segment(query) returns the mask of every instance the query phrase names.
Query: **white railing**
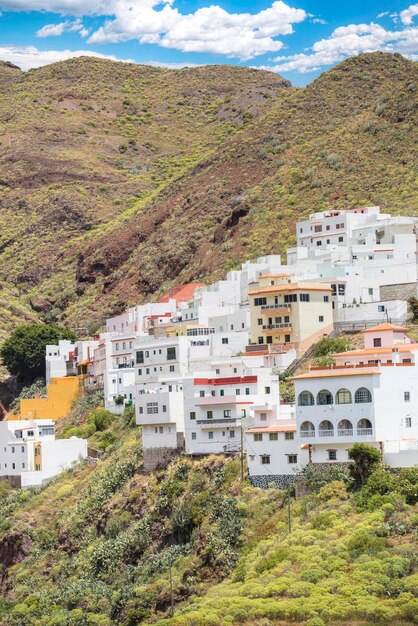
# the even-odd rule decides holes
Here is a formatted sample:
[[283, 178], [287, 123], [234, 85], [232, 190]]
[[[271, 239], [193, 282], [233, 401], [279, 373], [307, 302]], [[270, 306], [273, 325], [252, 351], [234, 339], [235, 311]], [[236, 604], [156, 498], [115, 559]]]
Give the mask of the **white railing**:
[[353, 434], [353, 429], [338, 429], [338, 436], [352, 436]]
[[334, 436], [334, 430], [332, 429], [328, 430], [319, 430], [318, 433], [319, 437], [330, 437]]
[[311, 438], [315, 436], [315, 430], [301, 430], [300, 433], [300, 437], [303, 438]]
[[357, 428], [357, 435], [360, 436], [369, 436], [373, 434], [373, 428]]
[[284, 328], [288, 328], [292, 327], [292, 325], [289, 321], [289, 323], [285, 323], [273, 324], [263, 325], [263, 330], [279, 329]]

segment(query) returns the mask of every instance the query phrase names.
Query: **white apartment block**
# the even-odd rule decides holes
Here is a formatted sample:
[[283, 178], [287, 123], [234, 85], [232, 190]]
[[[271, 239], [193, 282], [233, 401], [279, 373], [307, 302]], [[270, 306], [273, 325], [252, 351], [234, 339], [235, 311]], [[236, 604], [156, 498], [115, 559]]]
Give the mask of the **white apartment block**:
[[193, 376], [184, 380], [184, 404], [186, 449], [189, 454], [197, 455], [215, 453], [234, 453], [241, 449], [243, 433], [244, 429], [253, 421], [258, 412], [275, 415], [279, 404], [279, 392], [278, 375], [273, 373], [270, 368], [252, 366], [251, 361], [257, 357], [235, 358], [226, 360], [212, 361], [210, 368], [204, 371], [195, 371]]
[[52, 378], [64, 377], [68, 375], [76, 375], [77, 371], [75, 353], [75, 344], [67, 340], [60, 340], [57, 345], [47, 345], [45, 361], [46, 365], [46, 383], [49, 384]]
[[57, 475], [62, 471], [69, 468], [76, 462], [87, 457], [87, 441], [75, 437], [59, 440], [55, 440], [55, 423], [51, 420], [17, 420], [0, 422], [0, 477], [9, 479], [13, 486], [22, 487], [40, 486], [46, 481]]
[[418, 401], [417, 392], [418, 360], [418, 344], [412, 343], [404, 329], [387, 323], [364, 331], [365, 348], [335, 355], [336, 366], [313, 368], [307, 373], [295, 377], [296, 417], [299, 442], [309, 446], [310, 462], [318, 463], [348, 462], [348, 449], [356, 442], [362, 442], [382, 450], [383, 461], [394, 467], [418, 464]]

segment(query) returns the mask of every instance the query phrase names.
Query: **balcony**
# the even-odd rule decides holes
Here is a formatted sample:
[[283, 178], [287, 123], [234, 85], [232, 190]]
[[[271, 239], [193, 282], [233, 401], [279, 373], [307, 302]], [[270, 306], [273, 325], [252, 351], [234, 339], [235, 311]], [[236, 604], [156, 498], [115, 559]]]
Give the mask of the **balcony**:
[[334, 430], [332, 429], [328, 430], [318, 430], [318, 436], [321, 437], [333, 437], [334, 435]]
[[373, 429], [371, 428], [358, 428], [357, 431], [357, 435], [360, 436], [369, 436], [373, 435]]
[[251, 396], [247, 395], [238, 396], [234, 395], [229, 396], [209, 396], [196, 398], [196, 406], [214, 406], [218, 405], [253, 404], [253, 400]]
[[133, 361], [129, 363], [121, 363], [117, 365], [117, 369], [130, 369], [134, 367], [134, 363]]
[[269, 311], [289, 313], [291, 312], [291, 303], [282, 303], [278, 304], [272, 304], [262, 305], [261, 308], [262, 313], [265, 313]]
[[315, 437], [315, 430], [302, 430], [304, 431], [300, 431], [300, 437], [303, 438], [311, 438]]
[[350, 437], [353, 436], [353, 429], [338, 429], [337, 432], [338, 436], [346, 437], [346, 436]]
[[263, 332], [268, 331], [272, 331], [277, 330], [279, 331], [283, 329], [291, 329], [292, 327], [292, 323], [290, 322], [286, 322], [284, 323], [262, 325]]
[[215, 425], [220, 426], [224, 425], [228, 425], [239, 426], [241, 418], [237, 416], [236, 417], [222, 418], [209, 418], [197, 420], [195, 422], [205, 428], [209, 428]]

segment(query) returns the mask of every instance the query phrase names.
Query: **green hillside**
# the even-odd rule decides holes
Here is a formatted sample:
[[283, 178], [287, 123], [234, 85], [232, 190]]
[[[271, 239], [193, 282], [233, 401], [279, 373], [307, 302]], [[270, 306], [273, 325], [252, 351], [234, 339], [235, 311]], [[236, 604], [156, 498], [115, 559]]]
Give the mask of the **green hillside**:
[[83, 463], [38, 492], [20, 491], [8, 492], [3, 482], [0, 498], [0, 623], [5, 626], [97, 626], [151, 624], [186, 626], [297, 624], [305, 626], [383, 624], [405, 626], [418, 621], [418, 588], [417, 551], [418, 515], [417, 503], [418, 471], [405, 470], [394, 476], [378, 469], [362, 492], [348, 493], [344, 481], [316, 482], [316, 491], [290, 504], [291, 533], [287, 493], [275, 490], [259, 490], [239, 481], [240, 461], [212, 456], [197, 462], [181, 457], [165, 470], [146, 474], [141, 471], [140, 428], [130, 426], [131, 409], [122, 417], [109, 420], [97, 412], [79, 413], [87, 405], [85, 399], [61, 428], [62, 435], [82, 434], [77, 429], [88, 429], [93, 444], [106, 450], [103, 460], [95, 464]]
[[[97, 59], [73, 59], [22, 74], [10, 67], [3, 68], [0, 107], [0, 283], [11, 285], [27, 315], [37, 314], [47, 319], [61, 319], [76, 327], [84, 327], [131, 304], [167, 290], [171, 285], [190, 280], [215, 280], [244, 259], [271, 252], [282, 252], [294, 242], [295, 221], [315, 210], [377, 203], [391, 213], [414, 214], [418, 203], [417, 145], [418, 65], [396, 54], [372, 53], [353, 58], [328, 71], [304, 89], [295, 89], [274, 73], [224, 66], [171, 70], [114, 63]], [[8, 309], [6, 294], [0, 289], [1, 306]]]

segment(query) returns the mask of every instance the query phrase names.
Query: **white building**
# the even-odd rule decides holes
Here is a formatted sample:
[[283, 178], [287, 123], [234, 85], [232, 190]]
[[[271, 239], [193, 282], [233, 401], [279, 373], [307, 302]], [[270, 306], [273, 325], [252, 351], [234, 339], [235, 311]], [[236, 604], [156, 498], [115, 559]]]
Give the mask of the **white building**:
[[295, 377], [296, 415], [299, 442], [309, 445], [311, 462], [316, 463], [348, 462], [348, 449], [356, 442], [363, 442], [381, 450], [384, 461], [393, 467], [418, 464], [418, 344], [411, 342], [403, 329], [387, 323], [364, 331], [365, 348], [335, 355], [337, 366], [312, 368], [310, 372]]
[[14, 486], [23, 487], [39, 486], [62, 471], [71, 467], [74, 463], [87, 457], [87, 440], [75, 438], [55, 440], [55, 423], [51, 420], [14, 420], [0, 422], [0, 477], [7, 478]]
[[57, 345], [46, 345], [46, 355], [45, 359], [46, 365], [46, 383], [49, 384], [52, 378], [64, 377], [68, 375], [76, 375], [77, 371], [75, 353], [75, 344], [67, 340], [60, 340]]

